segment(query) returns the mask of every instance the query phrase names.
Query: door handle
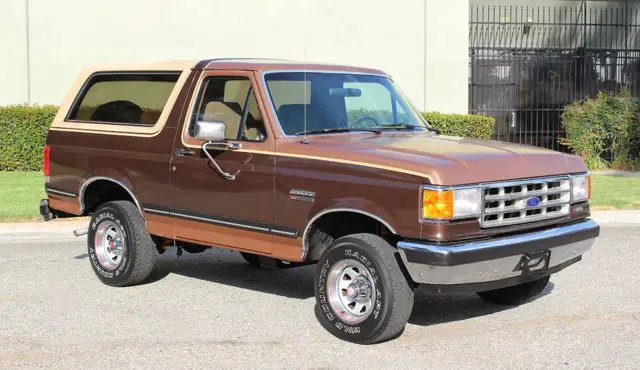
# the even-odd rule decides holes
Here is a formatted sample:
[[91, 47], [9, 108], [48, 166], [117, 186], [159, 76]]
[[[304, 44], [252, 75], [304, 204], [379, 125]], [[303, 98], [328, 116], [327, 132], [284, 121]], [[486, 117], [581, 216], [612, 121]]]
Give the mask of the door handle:
[[176, 151], [175, 149], [174, 155], [180, 157], [189, 156], [193, 156], [195, 155], [195, 151], [186, 149], [177, 149]]

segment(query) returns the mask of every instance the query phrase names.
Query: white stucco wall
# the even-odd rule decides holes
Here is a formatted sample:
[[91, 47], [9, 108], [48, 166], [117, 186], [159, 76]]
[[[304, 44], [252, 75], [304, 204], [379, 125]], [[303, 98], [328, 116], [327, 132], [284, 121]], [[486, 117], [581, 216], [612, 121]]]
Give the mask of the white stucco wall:
[[[385, 0], [273, 0], [265, 1], [243, 0], [184, 0], [179, 2], [164, 0], [2, 0], [0, 4], [0, 50], [12, 52], [0, 58], [0, 105], [29, 102], [44, 104], [59, 104], [73, 79], [82, 68], [92, 64], [118, 60], [198, 59], [221, 57], [263, 57], [350, 64], [379, 68], [391, 74], [419, 108], [444, 112], [467, 112], [468, 42], [468, 0], [404, 0], [400, 2]], [[27, 3], [29, 22], [29, 64], [27, 60], [26, 35]], [[27, 65], [29, 65], [30, 85], [27, 85]]]
[[5, 0], [0, 2], [0, 105], [27, 102], [28, 98], [28, 80], [26, 22], [26, 9], [24, 1]]

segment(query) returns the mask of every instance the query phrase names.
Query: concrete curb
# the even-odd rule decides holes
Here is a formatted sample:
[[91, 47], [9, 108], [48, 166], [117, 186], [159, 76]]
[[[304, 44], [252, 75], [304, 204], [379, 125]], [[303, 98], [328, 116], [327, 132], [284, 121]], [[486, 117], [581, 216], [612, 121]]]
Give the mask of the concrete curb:
[[68, 233], [71, 237], [73, 230], [88, 227], [89, 222], [89, 218], [69, 218], [71, 219], [54, 220], [46, 222], [42, 221], [15, 222], [7, 223], [0, 223], [0, 235], [14, 234], [31, 234], [50, 233], [61, 234]]
[[[71, 235], [73, 230], [88, 227], [89, 218], [71, 218], [73, 219], [54, 220], [46, 222], [40, 221], [36, 221], [8, 223], [0, 223], [0, 235], [17, 234], [52, 233], [59, 234], [67, 233]], [[592, 218], [603, 227], [640, 227], [640, 210], [608, 210], [604, 211], [592, 211]]]
[[595, 220], [599, 224], [604, 227], [625, 227], [632, 226], [636, 227], [640, 226], [640, 210], [604, 210], [602, 211], [592, 211], [591, 218]]

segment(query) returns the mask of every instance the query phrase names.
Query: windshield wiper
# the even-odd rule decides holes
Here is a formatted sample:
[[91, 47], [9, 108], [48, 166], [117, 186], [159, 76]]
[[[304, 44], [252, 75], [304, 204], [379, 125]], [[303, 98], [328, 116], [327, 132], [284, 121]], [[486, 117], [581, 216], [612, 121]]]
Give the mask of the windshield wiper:
[[404, 123], [397, 123], [395, 124], [383, 124], [375, 127], [385, 128], [398, 129], [409, 129], [424, 128], [424, 126], [413, 125]]
[[426, 129], [440, 135], [440, 131], [432, 127], [428, 126], [413, 125], [404, 123], [399, 123], [395, 124], [383, 124], [375, 127], [383, 128], [396, 129], [412, 129], [410, 130], [419, 129]]
[[294, 133], [294, 135], [315, 134], [331, 133], [348, 132], [361, 131], [374, 133], [378, 135], [382, 133], [380, 130], [361, 128], [336, 127], [334, 127], [336, 128], [330, 128], [310, 129], [305, 131], [301, 131]]

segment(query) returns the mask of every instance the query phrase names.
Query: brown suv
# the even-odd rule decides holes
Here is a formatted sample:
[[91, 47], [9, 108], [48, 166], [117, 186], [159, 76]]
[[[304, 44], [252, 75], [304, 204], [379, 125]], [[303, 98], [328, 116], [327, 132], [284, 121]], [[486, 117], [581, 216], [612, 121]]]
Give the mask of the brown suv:
[[497, 142], [443, 136], [428, 125], [387, 74], [373, 69], [267, 60], [219, 59], [194, 62], [164, 62], [141, 66], [125, 65], [96, 68], [83, 72], [70, 90], [51, 127], [45, 152], [46, 199], [39, 205], [44, 219], [92, 214], [87, 241], [92, 269], [105, 284], [116, 286], [139, 284], [151, 274], [156, 254], [173, 244], [193, 254], [212, 246], [238, 250], [252, 265], [282, 267], [317, 262], [315, 314], [322, 325], [335, 336], [358, 343], [375, 343], [401, 334], [412, 310], [416, 286], [438, 292], [470, 291], [499, 304], [519, 304], [542, 292], [551, 275], [578, 261], [599, 234], [599, 228], [589, 217], [590, 178], [581, 158], [547, 150]]

